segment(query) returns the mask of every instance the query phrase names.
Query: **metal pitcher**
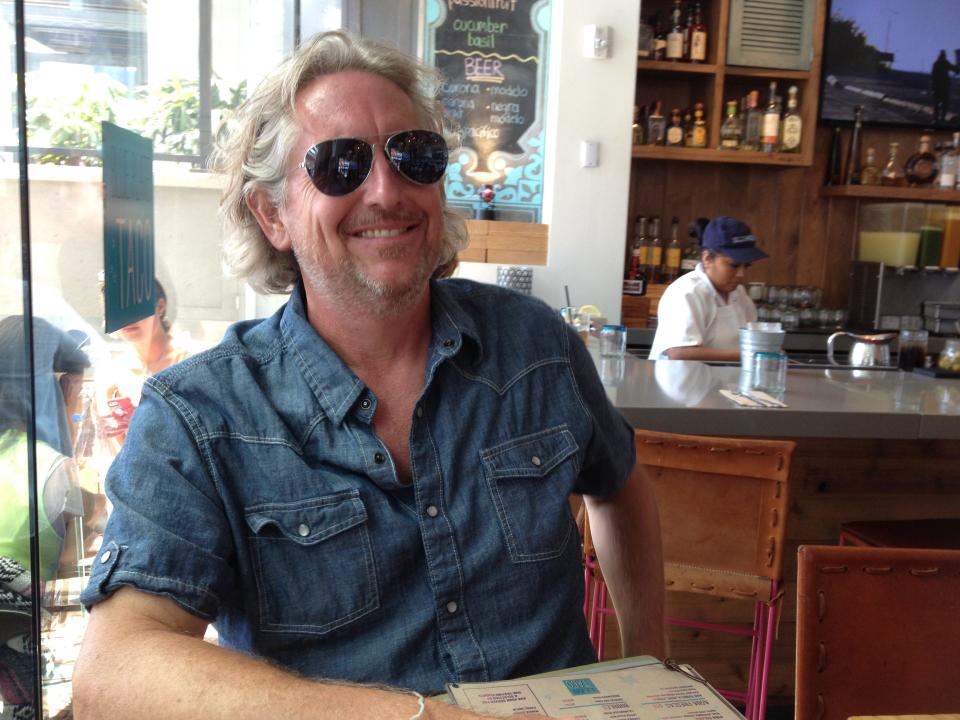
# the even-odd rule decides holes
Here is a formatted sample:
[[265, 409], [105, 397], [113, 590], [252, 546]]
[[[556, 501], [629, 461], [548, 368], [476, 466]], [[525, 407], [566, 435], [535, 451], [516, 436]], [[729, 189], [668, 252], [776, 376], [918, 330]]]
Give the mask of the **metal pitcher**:
[[853, 341], [849, 354], [849, 365], [860, 367], [890, 366], [891, 362], [890, 342], [897, 337], [897, 333], [888, 333], [868, 335], [857, 334], [844, 331], [832, 333], [827, 340], [827, 357], [829, 362], [834, 365], [842, 365], [835, 360], [833, 344], [836, 338], [840, 336], [849, 336]]

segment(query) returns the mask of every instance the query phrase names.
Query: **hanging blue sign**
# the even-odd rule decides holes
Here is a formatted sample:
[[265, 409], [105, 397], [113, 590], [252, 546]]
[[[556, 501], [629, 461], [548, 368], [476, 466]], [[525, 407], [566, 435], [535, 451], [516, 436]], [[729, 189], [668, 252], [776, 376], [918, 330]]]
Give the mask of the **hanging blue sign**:
[[153, 314], [155, 310], [154, 200], [153, 195], [153, 150], [151, 140], [108, 122], [102, 122], [103, 187], [104, 207], [103, 230], [105, 331], [112, 332]]

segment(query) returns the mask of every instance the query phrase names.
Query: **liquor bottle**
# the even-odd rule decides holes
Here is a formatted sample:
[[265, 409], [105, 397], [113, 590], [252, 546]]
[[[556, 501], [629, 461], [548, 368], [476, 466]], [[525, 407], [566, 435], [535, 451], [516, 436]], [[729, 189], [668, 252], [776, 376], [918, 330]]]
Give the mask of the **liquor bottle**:
[[671, 238], [665, 249], [662, 274], [663, 282], [669, 283], [676, 279], [679, 275], [682, 256], [682, 249], [679, 240], [679, 218], [675, 216], [672, 218], [671, 233]]
[[666, 59], [667, 38], [663, 31], [660, 16], [657, 14], [653, 16], [654, 33], [653, 52], [653, 59], [661, 61]]
[[720, 147], [724, 149], [739, 149], [741, 138], [741, 127], [740, 122], [737, 116], [737, 101], [731, 100], [726, 103], [726, 117], [721, 127], [720, 134]]
[[904, 164], [904, 175], [910, 186], [922, 186], [931, 184], [936, 178], [939, 171], [939, 167], [936, 157], [930, 150], [931, 138], [927, 134], [920, 137], [920, 142], [917, 152], [910, 156]]
[[688, 0], [687, 5], [687, 15], [683, 30], [683, 59], [686, 61], [690, 61], [691, 41], [691, 35], [694, 24], [693, 8], [692, 3]]
[[670, 120], [666, 130], [666, 145], [671, 146], [682, 146], [684, 142], [684, 132], [681, 112], [680, 108], [675, 107], [671, 111]]
[[692, 108], [689, 107], [684, 110], [683, 120], [684, 138], [684, 146], [692, 146], [694, 125]]
[[863, 108], [860, 104], [854, 107], [854, 124], [849, 153], [846, 160], [844, 178], [844, 184], [861, 184], [862, 163], [861, 152], [862, 118]]
[[762, 126], [762, 113], [759, 108], [759, 91], [753, 90], [748, 94], [747, 107], [743, 124], [743, 136], [741, 142], [741, 150], [758, 151], [760, 148], [760, 141]]
[[633, 241], [629, 271], [634, 275], [629, 279], [638, 279], [645, 274], [645, 267], [647, 263], [647, 217], [638, 215], [635, 222], [635, 233]]
[[648, 283], [661, 283], [661, 266], [663, 255], [663, 242], [660, 237], [659, 230], [660, 217], [652, 216], [649, 222], [649, 239], [647, 261], [647, 270], [646, 274]]
[[639, 145], [643, 144], [643, 139], [644, 131], [643, 126], [641, 123], [641, 113], [639, 105], [634, 105], [634, 111], [632, 129], [632, 145]]
[[788, 93], [787, 110], [783, 118], [782, 137], [780, 151], [787, 153], [799, 153], [802, 139], [802, 118], [799, 112], [798, 103], [798, 88], [794, 85], [789, 88]]
[[689, 61], [695, 63], [701, 63], [706, 61], [707, 49], [707, 29], [702, 20], [701, 2], [696, 2], [695, 6], [693, 26], [690, 31], [690, 42]]
[[705, 111], [703, 103], [697, 102], [694, 107], [694, 118], [690, 146], [698, 148], [705, 148], [707, 145], [707, 126], [705, 118]]
[[842, 184], [843, 178], [842, 147], [842, 131], [839, 125], [835, 125], [833, 131], [831, 140], [825, 185], [829, 186]]
[[781, 111], [779, 99], [776, 93], [777, 87], [776, 81], [770, 81], [770, 95], [767, 107], [763, 114], [760, 145], [763, 152], [775, 152], [779, 146]]
[[880, 181], [880, 167], [877, 165], [875, 149], [871, 146], [866, 149], [864, 163], [861, 172], [861, 185], [878, 185]]
[[899, 147], [899, 143], [894, 141], [889, 143], [889, 149], [888, 160], [881, 173], [881, 185], [901, 187], [907, 184], [897, 158]]
[[644, 273], [645, 253], [644, 237], [646, 232], [646, 218], [642, 216], [637, 216], [635, 225], [636, 231], [631, 244], [623, 288], [624, 294], [643, 295], [645, 291], [646, 278]]
[[638, 59], [651, 59], [653, 54], [654, 28], [650, 22], [646, 22], [641, 18], [638, 31], [638, 47], [637, 51]]
[[945, 146], [942, 158], [940, 162], [939, 187], [945, 190], [953, 190], [956, 184], [956, 179], [958, 167], [958, 151], [960, 151], [960, 132], [953, 133], [953, 139], [952, 143]]
[[663, 145], [665, 140], [665, 128], [666, 122], [662, 112], [662, 102], [657, 100], [652, 111], [647, 120], [647, 124], [646, 141], [648, 145]]
[[673, 0], [673, 7], [671, 13], [672, 18], [670, 31], [667, 35], [666, 59], [670, 61], [681, 61], [683, 58], [683, 32], [681, 0]]
[[683, 275], [695, 269], [700, 260], [700, 254], [699, 245], [695, 242], [688, 244], [683, 253], [681, 258], [680, 275]]

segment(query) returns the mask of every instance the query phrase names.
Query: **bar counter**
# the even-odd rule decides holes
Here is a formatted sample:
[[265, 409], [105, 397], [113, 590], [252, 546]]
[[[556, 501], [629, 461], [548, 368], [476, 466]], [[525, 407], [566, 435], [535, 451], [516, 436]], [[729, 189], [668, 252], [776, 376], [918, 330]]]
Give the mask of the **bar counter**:
[[694, 361], [646, 360], [629, 354], [620, 359], [599, 356], [597, 344], [592, 338], [588, 344], [611, 400], [634, 427], [692, 434], [797, 438], [806, 437], [894, 439], [960, 439], [960, 379], [942, 379], [895, 370], [870, 370], [844, 367], [811, 369], [802, 365], [789, 365], [787, 376], [787, 390], [783, 399], [788, 408], [751, 408], [738, 406], [720, 394], [719, 390], [737, 387], [740, 370], [739, 364], [708, 364]]
[[[596, 339], [587, 342], [610, 398], [634, 427], [678, 433], [793, 439], [797, 443], [791, 464], [784, 575], [784, 606], [770, 674], [770, 704], [792, 706], [794, 690], [796, 551], [800, 544], [836, 544], [840, 524], [846, 521], [960, 516], [960, 403], [960, 380], [935, 378], [892, 370], [828, 369], [791, 365], [787, 374], [786, 408], [740, 408], [718, 392], [739, 382], [739, 364], [713, 365], [693, 361], [648, 360], [629, 355], [619, 360], [600, 356]], [[746, 676], [749, 641], [721, 639], [695, 629], [670, 626], [671, 653], [696, 667], [715, 687], [741, 687]], [[667, 614], [749, 626], [753, 611], [708, 596], [667, 593]]]

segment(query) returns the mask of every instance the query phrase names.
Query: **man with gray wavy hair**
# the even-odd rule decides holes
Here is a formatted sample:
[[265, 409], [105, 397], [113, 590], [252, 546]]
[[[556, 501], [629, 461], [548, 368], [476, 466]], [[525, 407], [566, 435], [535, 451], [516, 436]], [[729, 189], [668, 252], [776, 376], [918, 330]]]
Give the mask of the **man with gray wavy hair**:
[[[229, 232], [226, 257], [236, 273], [262, 292], [293, 292], [273, 318], [233, 325], [219, 345], [149, 379], [126, 441], [106, 480], [113, 510], [82, 601], [92, 612], [73, 680], [76, 717], [196, 718], [201, 717], [474, 718], [476, 714], [428, 698], [450, 683], [504, 679], [590, 662], [596, 659], [585, 630], [580, 542], [568, 502], [571, 492], [583, 495], [621, 625], [625, 652], [663, 655], [663, 578], [657, 507], [646, 479], [635, 466], [633, 431], [608, 401], [588, 353], [575, 333], [541, 302], [498, 287], [449, 278], [466, 238], [462, 222], [446, 208], [442, 184], [448, 150], [432, 71], [396, 50], [338, 32], [312, 37], [258, 87], [221, 138], [215, 166], [226, 179], [221, 211]], [[219, 647], [201, 640], [211, 622], [218, 628]]]

